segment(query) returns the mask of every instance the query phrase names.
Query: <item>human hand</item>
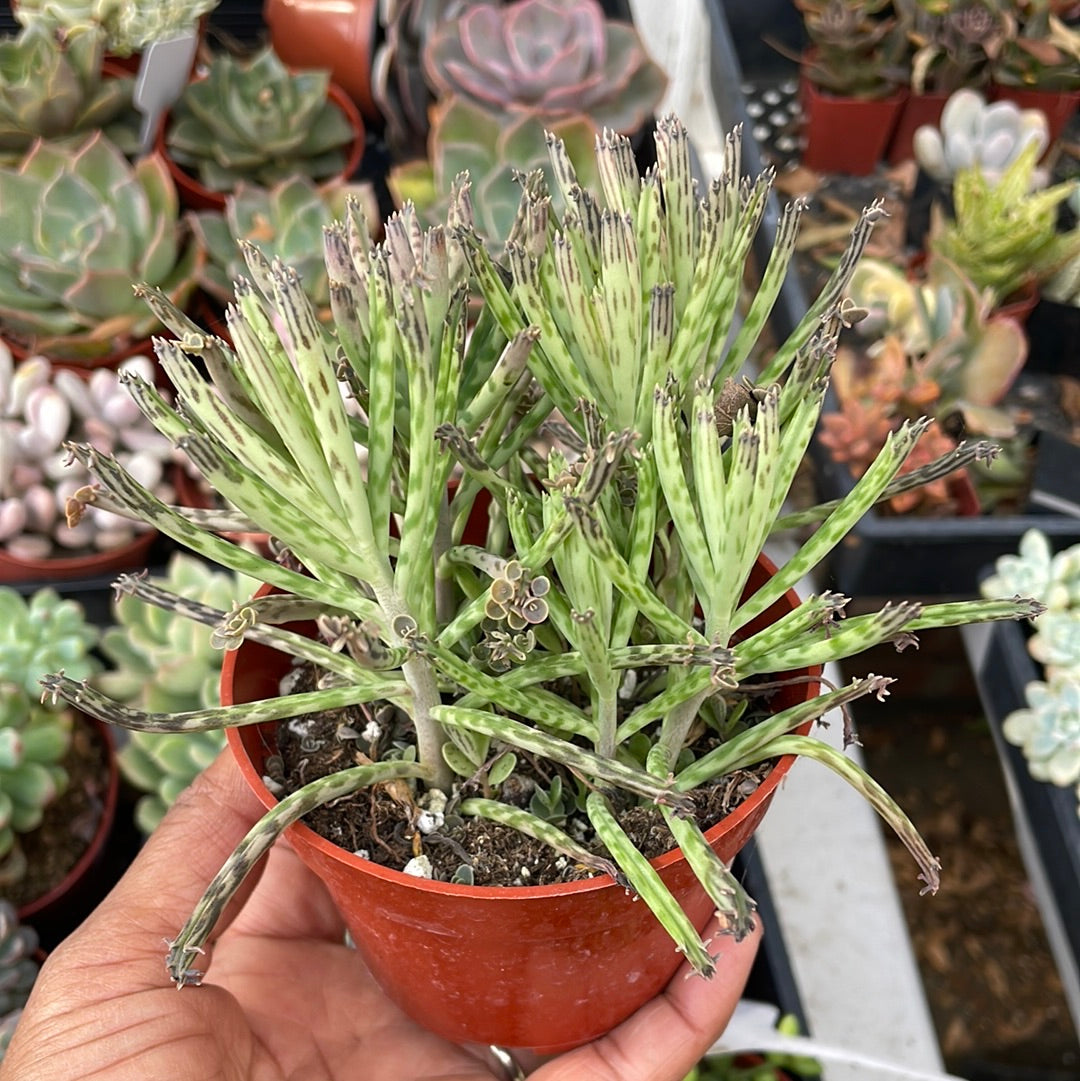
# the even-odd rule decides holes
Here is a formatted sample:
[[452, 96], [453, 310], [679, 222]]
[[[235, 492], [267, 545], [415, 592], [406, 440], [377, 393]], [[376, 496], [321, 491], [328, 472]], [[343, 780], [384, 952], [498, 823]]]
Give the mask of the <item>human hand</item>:
[[[0, 1069], [0, 1081], [451, 1081], [493, 1081], [506, 1075], [485, 1048], [459, 1046], [437, 1037], [409, 1019], [379, 989], [354, 951], [343, 945], [344, 925], [323, 886], [286, 845], [276, 845], [225, 917], [213, 948], [213, 966], [203, 987], [177, 993], [164, 970], [165, 940], [176, 933], [204, 886], [263, 810], [226, 751], [179, 799], [115, 889], [81, 927], [49, 955]], [[541, 1064], [532, 1062], [531, 1081], [680, 1081], [718, 1035], [735, 1009], [757, 948], [757, 935], [737, 945], [728, 935], [715, 937], [719, 971], [711, 981], [690, 977], [684, 964], [666, 990], [607, 1036]]]

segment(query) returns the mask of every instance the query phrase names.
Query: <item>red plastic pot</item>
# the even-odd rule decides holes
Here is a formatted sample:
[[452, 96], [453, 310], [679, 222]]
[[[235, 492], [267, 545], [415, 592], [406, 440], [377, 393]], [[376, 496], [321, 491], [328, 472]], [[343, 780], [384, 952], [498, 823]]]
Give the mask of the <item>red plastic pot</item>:
[[882, 159], [908, 96], [907, 88], [902, 88], [886, 98], [866, 99], [839, 97], [821, 91], [809, 79], [804, 71], [801, 78], [801, 95], [803, 103], [806, 145], [802, 159], [803, 166], [819, 172], [841, 173], [858, 176], [871, 174]]
[[1055, 141], [1060, 138], [1066, 126], [1080, 105], [1080, 90], [1066, 91], [1051, 90], [994, 84], [991, 88], [991, 100], [1010, 100], [1022, 109], [1038, 109], [1046, 115], [1050, 142], [1047, 149], [1047, 154]]
[[274, 49], [284, 62], [298, 68], [330, 69], [335, 82], [347, 92], [367, 119], [376, 121], [380, 117], [371, 92], [371, 71], [377, 28], [378, 0], [265, 0], [263, 14]]
[[896, 165], [913, 158], [913, 141], [915, 133], [921, 126], [928, 125], [937, 126], [946, 103], [951, 95], [948, 91], [918, 94], [910, 94], [904, 104], [888, 145], [887, 160], [890, 165]]
[[80, 712], [76, 712], [76, 723], [88, 726], [105, 749], [107, 777], [100, 818], [90, 844], [65, 876], [46, 893], [18, 907], [19, 920], [34, 926], [44, 942], [55, 943], [76, 927], [106, 892], [96, 874], [104, 860], [106, 845], [112, 831], [116, 815], [119, 787], [119, 774], [112, 731], [105, 723]]
[[149, 552], [159, 535], [156, 530], [146, 530], [128, 543], [109, 550], [74, 556], [51, 557], [42, 559], [25, 559], [16, 557], [0, 549], [0, 584], [31, 582], [70, 581], [105, 577], [118, 572], [146, 566]]
[[[660, 992], [683, 960], [646, 905], [626, 893], [608, 875], [569, 884], [513, 888], [478, 887], [418, 879], [356, 857], [297, 823], [285, 835], [302, 860], [323, 880], [343, 915], [363, 961], [387, 994], [415, 1020], [446, 1039], [557, 1052], [603, 1035]], [[274, 695], [289, 658], [267, 647], [248, 642], [226, 655], [221, 678], [221, 701], [227, 705]], [[754, 794], [705, 835], [722, 858], [730, 861], [751, 837], [794, 758], [781, 758]], [[229, 729], [228, 742], [249, 785], [268, 809], [278, 802], [262, 782], [267, 757], [276, 751], [275, 724]], [[677, 849], [652, 861], [697, 928], [704, 928], [714, 908]], [[773, 700], [779, 710], [815, 695], [817, 685], [810, 681], [782, 689]], [[800, 602], [792, 590], [753, 623], [752, 630], [768, 625]], [[763, 556], [751, 579], [750, 589], [759, 587], [775, 569]]]
[[[161, 154], [177, 187], [182, 205], [189, 209], [200, 210], [224, 210], [228, 193], [210, 190], [177, 163], [170, 154], [167, 141], [169, 118], [166, 114], [158, 128], [155, 145], [156, 151]], [[329, 179], [346, 181], [354, 175], [358, 168], [365, 149], [365, 133], [364, 122], [356, 105], [341, 87], [331, 83], [326, 96], [344, 113], [355, 134], [346, 163], [338, 177]]]

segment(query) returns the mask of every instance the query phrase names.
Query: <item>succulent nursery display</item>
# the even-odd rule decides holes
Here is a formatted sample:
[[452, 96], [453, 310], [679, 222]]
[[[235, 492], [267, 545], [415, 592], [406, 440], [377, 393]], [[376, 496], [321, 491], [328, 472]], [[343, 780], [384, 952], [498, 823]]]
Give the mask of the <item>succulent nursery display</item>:
[[302, 175], [291, 176], [266, 189], [242, 182], [227, 196], [225, 211], [200, 211], [191, 216], [192, 225], [207, 254], [201, 285], [219, 301], [226, 302], [232, 298], [232, 281], [245, 271], [241, 243], [255, 243], [269, 259], [280, 259], [298, 271], [308, 296], [319, 312], [328, 312], [330, 302], [328, 277], [323, 256], [323, 228], [344, 215], [346, 199], [352, 197], [364, 202], [366, 220], [378, 225], [379, 217], [373, 189], [369, 183], [331, 183], [320, 187]]
[[23, 26], [40, 25], [51, 31], [69, 32], [73, 27], [89, 25], [102, 28], [106, 34], [105, 47], [110, 54], [124, 58], [141, 51], [154, 41], [166, 39], [195, 26], [199, 19], [217, 7], [219, 0], [20, 0], [14, 14]]
[[40, 964], [34, 955], [38, 948], [38, 937], [32, 927], [20, 924], [15, 907], [6, 901], [0, 901], [0, 1060], [2, 1060], [15, 1026], [36, 979]]
[[100, 128], [128, 153], [136, 149], [138, 123], [132, 102], [133, 79], [126, 77], [109, 77], [102, 75], [103, 34], [92, 26], [77, 27], [66, 33], [62, 43], [52, 31], [35, 22], [17, 35], [0, 40], [0, 163], [16, 166], [39, 136], [49, 139], [88, 133]]
[[1028, 284], [1045, 281], [1080, 252], [1080, 227], [1061, 234], [1057, 229], [1058, 206], [1075, 190], [1076, 182], [1066, 182], [1033, 192], [1039, 153], [1038, 143], [1032, 141], [995, 180], [976, 167], [959, 170], [953, 181], [954, 218], [947, 221], [938, 207], [934, 208], [929, 243], [931, 253], [951, 261], [981, 289], [991, 289], [998, 304]]
[[172, 160], [212, 192], [231, 192], [242, 180], [267, 187], [299, 172], [317, 181], [338, 177], [346, 172], [356, 152], [357, 132], [344, 111], [341, 100], [329, 97], [330, 73], [316, 70], [290, 72], [269, 46], [246, 58], [216, 53], [204, 77], [191, 81], [175, 104], [163, 129], [165, 147]]
[[1037, 530], [1029, 530], [1021, 540], [1018, 552], [998, 558], [994, 572], [982, 585], [985, 596], [1002, 589], [1023, 588], [1027, 594], [1038, 598], [1047, 608], [1032, 624], [1034, 632], [1028, 640], [1029, 653], [1043, 666], [1044, 678], [1025, 687], [1027, 706], [1011, 713], [1001, 725], [1005, 738], [1022, 749], [1032, 777], [1064, 787], [1075, 785], [1080, 800], [1080, 544], [1054, 554], [1046, 536]]
[[1014, 32], [1007, 36], [993, 65], [993, 78], [998, 85], [1059, 91], [1080, 91], [1080, 31], [1066, 23], [1055, 11], [1051, 0], [1019, 0], [1010, 16], [1015, 20]]
[[[989, 184], [998, 183], [1005, 171], [1029, 144], [1036, 147], [1035, 159], [1040, 159], [1050, 142], [1045, 115], [1037, 109], [1022, 110], [1013, 102], [1001, 101], [988, 104], [979, 92], [969, 89], [961, 89], [952, 94], [944, 108], [939, 127], [925, 125], [916, 131], [913, 145], [915, 157], [921, 168], [939, 183], [951, 184], [959, 170], [977, 168]], [[1048, 179], [1046, 171], [1037, 168], [1032, 172], [1031, 185], [1035, 188], [1045, 187]]]
[[[674, 117], [657, 125], [657, 168], [640, 177], [629, 139], [609, 134], [597, 144], [599, 190], [582, 188], [562, 144], [551, 141], [552, 169], [567, 209], [556, 214], [542, 171], [523, 176], [520, 216], [495, 258], [472, 227], [466, 186], [458, 187], [451, 228], [421, 229], [410, 207], [388, 220], [385, 241], [373, 246], [356, 206], [325, 237], [336, 343], [328, 344], [296, 273], [247, 249], [248, 271], [227, 314], [231, 345], [195, 329], [154, 289], [141, 292], [180, 337], [156, 345], [178, 399], [173, 409], [147, 380], [128, 380], [141, 408], [244, 516], [288, 545], [292, 558], [271, 563], [198, 527], [192, 516], [167, 507], [106, 453], [76, 445], [72, 453], [101, 480], [97, 502], [142, 518], [197, 552], [276, 588], [227, 613], [148, 596], [215, 627], [237, 695], [245, 696], [244, 651], [263, 645], [312, 663], [253, 700], [174, 714], [131, 710], [67, 673], [44, 677], [45, 693], [134, 730], [183, 732], [222, 728], [268, 810], [222, 869], [168, 947], [167, 969], [179, 987], [200, 982], [197, 957], [238, 884], [288, 826], [324, 806], [378, 809], [378, 825], [345, 827], [342, 847], [288, 831], [303, 859], [322, 866], [368, 968], [427, 1027], [460, 1039], [468, 1002], [479, 1008], [468, 1038], [521, 1046], [568, 1046], [604, 1031], [660, 990], [684, 956], [706, 977], [715, 963], [699, 931], [714, 908], [736, 938], [752, 928], [755, 907], [726, 866], [706, 837], [695, 800], [741, 776], [754, 791], [764, 773], [737, 773], [795, 754], [817, 759], [854, 784], [896, 829], [913, 854], [926, 892], [938, 888], [939, 865], [900, 808], [848, 758], [807, 733], [814, 719], [864, 694], [883, 695], [891, 680], [874, 674], [819, 693], [814, 666], [938, 626], [1030, 616], [1039, 606], [1017, 597], [928, 605], [904, 602], [839, 621], [846, 599], [826, 591], [800, 600], [789, 592], [878, 500], [933, 477], [938, 466], [895, 480], [929, 422], [902, 423], [843, 503], [813, 510], [823, 523], [775, 574], [758, 558], [769, 535], [789, 523], [781, 508], [818, 422], [851, 273], [882, 208], [868, 208], [829, 284], [751, 384], [737, 381], [777, 296], [794, 249], [802, 203], [785, 211], [776, 248], [738, 330], [732, 333], [744, 267], [772, 179], [743, 177], [738, 136], [727, 139], [724, 174], [695, 196], [687, 132]], [[578, 1003], [573, 1010], [536, 980], [537, 927], [507, 936], [471, 907], [538, 879], [541, 853], [555, 850], [552, 874], [588, 880], [522, 890], [526, 906], [612, 900], [618, 945], [565, 908], [549, 978]], [[474, 828], [537, 845], [496, 887], [463, 842]], [[624, 816], [636, 808], [675, 850], [654, 866], [629, 836]], [[459, 955], [462, 920], [436, 915], [462, 903], [483, 937]], [[474, 977], [481, 953], [495, 951], [501, 988]], [[351, 418], [333, 385], [341, 377], [364, 413]], [[368, 887], [387, 892], [349, 917], [351, 897]], [[390, 957], [406, 918], [408, 960]], [[686, 874], [677, 902], [662, 877]], [[314, 620], [312, 638], [282, 622]], [[946, 465], [964, 464], [977, 450], [965, 446]], [[649, 977], [612, 980], [620, 965]], [[770, 788], [766, 777], [736, 821]], [[292, 774], [290, 748], [306, 761]]]
[[[126, 576], [118, 580], [112, 612], [116, 623], [104, 631], [100, 646], [109, 667], [95, 678], [95, 686], [114, 699], [138, 709], [156, 712], [184, 712], [218, 705], [222, 650], [214, 644], [211, 627], [149, 603], [142, 595], [162, 588], [188, 602], [226, 611], [249, 598], [258, 584], [251, 579], [217, 570], [204, 561], [183, 553], [174, 553], [163, 576], [146, 579]], [[219, 731], [175, 733], [133, 732], [117, 756], [124, 778], [146, 793], [135, 806], [136, 822], [145, 833], [151, 833], [178, 794], [216, 757], [224, 745], [224, 734]]]
[[78, 143], [38, 141], [18, 167], [0, 169], [0, 331], [9, 341], [29, 351], [76, 364], [89, 364], [117, 354], [162, 328], [160, 323], [132, 293], [131, 280], [144, 280], [159, 288], [182, 308], [193, 291], [203, 254], [181, 226], [176, 190], [162, 159], [150, 155], [130, 165], [117, 147], [98, 131]]
[[[823, 417], [820, 440], [836, 461], [847, 463], [855, 476], [862, 476], [896, 427], [929, 413], [936, 418], [903, 468], [908, 470], [955, 449], [957, 430], [966, 436], [1008, 440], [1016, 434], [1015, 420], [998, 406], [1025, 362], [1027, 346], [1023, 330], [1014, 319], [993, 314], [993, 299], [943, 260], [934, 260], [926, 281], [916, 282], [887, 262], [865, 258], [853, 274], [850, 291], [851, 301], [869, 314], [857, 326], [856, 342], [841, 346], [832, 371], [840, 409]], [[1012, 454], [988, 470], [973, 461], [968, 468], [892, 498], [887, 505], [895, 513], [972, 513], [1001, 499], [1024, 479], [1010, 468]], [[969, 478], [977, 479], [977, 500]]]
[[46, 359], [34, 356], [16, 366], [8, 349], [0, 342], [0, 546], [8, 555], [21, 560], [36, 560], [88, 551], [105, 551], [130, 543], [146, 526], [82, 502], [93, 478], [69, 459], [64, 444], [70, 440], [85, 441], [119, 458], [132, 473], [162, 498], [173, 498], [169, 467], [176, 455], [170, 443], [145, 420], [120, 381], [133, 375], [152, 380], [155, 366], [147, 357], [133, 357], [121, 363], [119, 372], [99, 368], [88, 379], [70, 370], [54, 370]]
[[[443, 11], [444, 5], [401, 6], [397, 22], [416, 19], [411, 32], [424, 34], [423, 67], [436, 102], [424, 111], [425, 124], [431, 121], [426, 156], [392, 170], [390, 184], [400, 202], [410, 198], [429, 219], [445, 219], [450, 185], [462, 170], [470, 172], [474, 210], [487, 237], [504, 236], [512, 224], [520, 193], [509, 169], [547, 166], [547, 133], [561, 138], [583, 183], [596, 183], [593, 143], [603, 129], [633, 136], [645, 127], [665, 90], [666, 76], [649, 57], [634, 26], [606, 18], [597, 0], [521, 0], [515, 4], [479, 3]], [[405, 130], [416, 122], [391, 112], [392, 123]]]
[[958, 3], [939, 0], [895, 0], [902, 24], [911, 48], [911, 87], [917, 93], [951, 93], [963, 88], [983, 87], [989, 82], [992, 62], [998, 55], [1013, 26], [1007, 11], [997, 4], [983, 0], [962, 0]]
[[73, 601], [62, 598], [52, 589], [42, 589], [26, 600], [11, 588], [0, 588], [0, 731], [0, 895], [19, 882], [28, 871], [19, 837], [39, 827], [44, 810], [68, 785], [68, 776], [62, 764], [71, 740], [72, 712], [40, 701], [39, 675], [59, 667], [85, 678], [97, 670], [97, 661], [88, 653], [97, 641], [97, 630], [86, 621], [81, 608]]
[[908, 82], [908, 45], [890, 0], [795, 0], [802, 15], [810, 47], [801, 64], [809, 80], [823, 91], [835, 96], [866, 99], [887, 97]]

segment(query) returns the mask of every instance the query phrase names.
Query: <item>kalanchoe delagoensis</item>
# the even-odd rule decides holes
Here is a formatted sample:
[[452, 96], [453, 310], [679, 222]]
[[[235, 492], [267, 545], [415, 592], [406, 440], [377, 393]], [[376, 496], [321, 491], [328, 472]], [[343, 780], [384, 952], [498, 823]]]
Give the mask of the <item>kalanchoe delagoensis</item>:
[[319, 186], [299, 174], [283, 180], [268, 189], [242, 183], [227, 196], [225, 212], [205, 211], [191, 215], [192, 226], [206, 249], [207, 259], [201, 283], [218, 301], [227, 302], [232, 298], [232, 282], [246, 270], [240, 242], [254, 243], [268, 258], [281, 260], [299, 271], [307, 295], [321, 312], [329, 309], [329, 281], [323, 253], [323, 228], [344, 215], [346, 200], [351, 197], [364, 203], [366, 220], [376, 227], [380, 221], [372, 185], [337, 183]]
[[327, 96], [330, 81], [329, 72], [312, 70], [290, 72], [269, 46], [248, 59], [216, 54], [204, 78], [190, 82], [173, 107], [165, 132], [167, 150], [176, 162], [212, 191], [229, 192], [243, 179], [266, 187], [299, 172], [319, 182], [343, 174], [355, 141], [355, 131], [340, 107]]
[[[165, 498], [173, 497], [168, 467], [176, 456], [170, 444], [144, 418], [124, 388], [119, 373], [101, 368], [88, 378], [72, 371], [54, 370], [47, 360], [35, 356], [15, 367], [9, 350], [0, 342], [0, 544], [12, 557], [34, 559], [118, 547], [145, 530], [144, 524], [91, 505], [73, 521], [71, 501], [94, 480], [84, 469], [69, 461], [66, 441], [89, 441], [104, 452], [118, 455], [147, 484]], [[154, 367], [147, 357], [124, 360], [119, 371], [153, 378]]]
[[99, 27], [105, 32], [105, 48], [113, 55], [125, 57], [141, 51], [154, 41], [166, 39], [195, 26], [200, 18], [214, 9], [220, 0], [20, 0], [13, 13], [23, 26], [40, 25], [52, 31], [67, 32], [76, 27], [88, 25]]
[[[1003, 173], [1030, 143], [1038, 148], [1036, 158], [1041, 157], [1050, 142], [1045, 115], [1037, 109], [1021, 110], [1014, 102], [1002, 101], [987, 104], [982, 95], [971, 89], [961, 89], [954, 93], [945, 105], [939, 127], [924, 125], [916, 131], [913, 144], [914, 154], [920, 166], [937, 181], [950, 184], [959, 170], [978, 167], [989, 183], [998, 183]], [[1032, 176], [1032, 187], [1045, 187], [1047, 172], [1036, 169]]]
[[[237, 705], [172, 714], [128, 711], [91, 686], [54, 672], [43, 679], [46, 692], [137, 730], [183, 732], [300, 718], [311, 712], [357, 705], [378, 713], [360, 734], [373, 753], [354, 756], [358, 730], [335, 732], [348, 767], [284, 794], [218, 874], [170, 946], [166, 965], [179, 986], [198, 983], [197, 955], [241, 880], [284, 829], [314, 807], [390, 781], [422, 805], [431, 792], [464, 796], [460, 814], [490, 819], [597, 864], [569, 831], [497, 796], [517, 758], [561, 776], [578, 825], [603, 843], [625, 879], [700, 974], [715, 971], [708, 947], [619, 824], [605, 790], [652, 803], [733, 936], [744, 937], [753, 926], [753, 903], [710, 846], [692, 814], [692, 791], [740, 769], [792, 753], [826, 763], [865, 794], [909, 846], [927, 891], [938, 887], [939, 864], [897, 805], [861, 770], [821, 740], [792, 733], [858, 696], [884, 694], [891, 680], [871, 674], [744, 724], [758, 676], [774, 678], [938, 626], [1030, 616], [1037, 608], [1023, 597], [925, 606], [906, 601], [837, 622], [840, 597], [813, 594], [760, 631], [754, 621], [827, 556], [871, 505], [927, 475], [896, 481], [929, 421], [903, 423], [844, 501], [787, 516], [781, 509], [818, 424], [852, 271], [884, 209], [877, 202], [865, 210], [832, 277], [790, 337], [778, 345], [732, 416], [731, 386], [757, 344], [795, 251], [802, 203], [787, 208], [758, 290], [735, 328], [741, 281], [774, 177], [743, 177], [739, 135], [726, 140], [722, 176], [696, 192], [687, 130], [672, 116], [657, 125], [657, 169], [640, 176], [629, 139], [608, 133], [596, 144], [598, 188], [584, 189], [561, 142], [549, 146], [561, 209], [540, 171], [524, 178], [518, 212], [494, 259], [472, 224], [465, 181], [457, 186], [447, 225], [422, 230], [412, 206], [390, 218], [377, 245], [353, 211], [326, 234], [334, 338], [324, 335], [295, 271], [253, 257], [227, 314], [232, 347], [195, 332], [155, 294], [148, 293], [180, 339], [159, 347], [178, 396], [173, 408], [148, 381], [131, 383], [141, 407], [242, 515], [289, 546], [291, 560], [273, 563], [214, 535], [157, 500], [105, 453], [75, 447], [116, 501], [198, 552], [283, 590], [219, 616], [215, 639], [232, 647], [240, 636], [318, 664], [316, 688]], [[824, 522], [773, 576], [748, 588], [768, 536], [803, 519]], [[464, 540], [471, 517], [487, 506], [490, 526], [479, 546]], [[354, 417], [331, 388], [343, 374], [363, 415]], [[313, 618], [327, 636], [292, 635], [282, 622]], [[703, 752], [696, 733], [715, 733], [716, 747]], [[974, 447], [952, 454], [949, 466], [972, 460]]]
[[527, 111], [553, 123], [563, 117], [588, 116], [598, 129], [609, 128], [623, 134], [635, 134], [651, 117], [667, 83], [663, 70], [650, 59], [634, 26], [606, 18], [598, 0], [523, 0], [507, 5], [480, 3], [465, 6], [457, 16], [441, 19], [427, 41], [422, 61], [437, 99], [464, 98], [499, 116]]
[[131, 165], [108, 139], [97, 132], [76, 145], [38, 141], [18, 169], [0, 169], [0, 330], [32, 351], [75, 362], [111, 355], [160, 330], [160, 324], [132, 292], [131, 281], [144, 279], [157, 286], [182, 308], [194, 289], [202, 254], [180, 225], [177, 193], [163, 161], [157, 156], [145, 157]]
[[[139, 709], [160, 712], [177, 712], [219, 705], [218, 686], [223, 652], [210, 644], [214, 628], [185, 617], [182, 612], [163, 610], [143, 598], [149, 592], [164, 590], [183, 597], [188, 605], [200, 604], [227, 611], [250, 597], [257, 583], [244, 576], [217, 571], [203, 561], [182, 553], [173, 554], [163, 577], [126, 576], [117, 582], [113, 613], [116, 623], [104, 632], [100, 645], [109, 667], [95, 678], [95, 685], [112, 698]], [[144, 793], [134, 810], [138, 826], [150, 834], [179, 793], [216, 757], [225, 743], [221, 731], [174, 734], [134, 732], [117, 756], [124, 777]]]
[[17, 36], [0, 39], [0, 163], [15, 166], [39, 137], [56, 138], [88, 133], [100, 128], [127, 153], [137, 149], [138, 118], [132, 107], [133, 78], [127, 77], [105, 77], [101, 70], [104, 45], [103, 33], [92, 27], [76, 27], [66, 33], [61, 43], [56, 34], [38, 23], [30, 25]]
[[41, 590], [27, 600], [8, 587], [0, 588], [0, 885], [15, 882], [25, 873], [26, 863], [16, 837], [39, 826], [44, 809], [66, 788], [69, 779], [61, 763], [70, 745], [71, 711], [40, 702], [40, 674], [61, 667], [75, 679], [86, 678], [98, 665], [88, 651], [97, 641], [97, 630], [86, 622], [81, 608], [73, 601], [64, 599], [51, 589]]

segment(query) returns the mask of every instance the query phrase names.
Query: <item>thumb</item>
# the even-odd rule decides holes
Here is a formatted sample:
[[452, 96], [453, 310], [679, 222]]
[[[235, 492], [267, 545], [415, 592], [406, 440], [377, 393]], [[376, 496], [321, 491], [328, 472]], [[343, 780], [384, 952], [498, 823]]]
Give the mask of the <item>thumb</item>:
[[[177, 799], [122, 878], [74, 936], [59, 948], [73, 947], [77, 939], [93, 950], [95, 962], [135, 962], [153, 958], [152, 983], [161, 985], [166, 941], [176, 935], [207, 885], [252, 825], [260, 818], [265, 809], [244, 780], [230, 752], [226, 749]], [[245, 882], [218, 931], [222, 929], [254, 888], [262, 866]]]

